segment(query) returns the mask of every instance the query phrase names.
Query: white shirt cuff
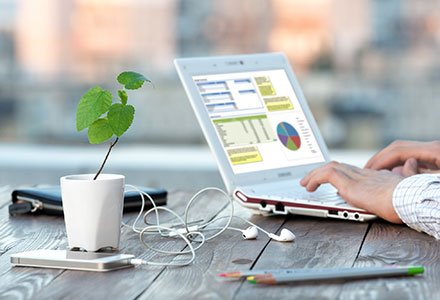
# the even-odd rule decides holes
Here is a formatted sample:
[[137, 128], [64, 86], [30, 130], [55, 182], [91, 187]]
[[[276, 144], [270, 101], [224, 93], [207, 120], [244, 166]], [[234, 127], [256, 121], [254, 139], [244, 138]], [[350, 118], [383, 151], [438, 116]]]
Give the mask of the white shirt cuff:
[[398, 184], [393, 193], [393, 205], [396, 212], [403, 222], [412, 228], [418, 231], [423, 231], [439, 239], [440, 233], [438, 230], [440, 222], [440, 174], [420, 174], [406, 178]]

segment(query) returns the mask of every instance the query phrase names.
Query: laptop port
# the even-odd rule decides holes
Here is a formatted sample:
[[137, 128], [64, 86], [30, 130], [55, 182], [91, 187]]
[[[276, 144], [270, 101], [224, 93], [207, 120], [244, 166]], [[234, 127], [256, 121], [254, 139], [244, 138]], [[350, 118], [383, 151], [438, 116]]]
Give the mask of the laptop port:
[[285, 212], [285, 208], [283, 203], [278, 202], [275, 207], [275, 211], [282, 212], [284, 213]]
[[265, 201], [261, 201], [260, 204], [262, 208], [265, 208], [267, 204]]
[[349, 215], [347, 211], [344, 211], [343, 213], [343, 217], [346, 218], [348, 218]]
[[354, 217], [357, 221], [360, 217], [361, 216], [357, 213], [356, 214], [355, 212]]
[[338, 215], [338, 211], [336, 210], [328, 210], [328, 214], [333, 215]]

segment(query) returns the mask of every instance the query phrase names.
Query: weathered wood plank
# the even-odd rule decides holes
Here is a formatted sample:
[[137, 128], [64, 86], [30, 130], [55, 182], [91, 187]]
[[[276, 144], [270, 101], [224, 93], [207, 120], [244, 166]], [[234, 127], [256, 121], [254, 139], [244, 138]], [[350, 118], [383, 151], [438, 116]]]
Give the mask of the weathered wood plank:
[[[289, 268], [314, 268], [337, 267], [351, 267], [357, 256], [369, 224], [325, 219], [301, 217], [291, 217], [285, 226], [292, 229], [297, 237], [295, 243], [291, 244], [271, 241], [255, 265], [254, 269]], [[336, 283], [307, 283], [271, 286], [255, 285], [244, 282], [233, 299], [336, 299], [341, 290], [342, 286]]]
[[[28, 215], [9, 217], [7, 211], [7, 207], [3, 207], [0, 211], [0, 272], [2, 280], [0, 282], [0, 299], [12, 296], [18, 299], [27, 299], [31, 298], [54, 279], [65, 271], [61, 270], [13, 267], [10, 263], [10, 254], [38, 249], [66, 249], [68, 245], [63, 218], [51, 216], [40, 215], [36, 216]], [[130, 244], [139, 245], [138, 237], [124, 229], [121, 241], [121, 246], [127, 245], [127, 251], [130, 251]], [[134, 219], [135, 213], [124, 216], [124, 219]], [[179, 201], [170, 201], [182, 206]], [[44, 294], [40, 294], [41, 298], [45, 298]], [[180, 198], [178, 194], [176, 198]]]
[[65, 248], [67, 246], [64, 228], [64, 222], [62, 218], [45, 216], [23, 216], [9, 217], [7, 206], [4, 206], [0, 211], [0, 272], [1, 276], [0, 285], [0, 299], [27, 299], [31, 298], [35, 291], [39, 289], [64, 271], [60, 270], [45, 270], [30, 268], [13, 268], [10, 262], [10, 254], [44, 248], [51, 249]]
[[[142, 295], [139, 299], [231, 299], [241, 283], [241, 280], [228, 280], [218, 277], [218, 274], [228, 271], [232, 271], [250, 269], [270, 239], [267, 236], [260, 232], [257, 240], [243, 240], [240, 232], [228, 230], [219, 237], [206, 243], [197, 253], [197, 257], [193, 265], [183, 268], [167, 268]], [[252, 216], [250, 211], [238, 205], [235, 205], [235, 213], [252, 221], [270, 232], [276, 232], [284, 222], [285, 218], [281, 216], [273, 217]], [[241, 228], [246, 228], [249, 226], [242, 221], [235, 219], [231, 226]], [[227, 209], [218, 216], [224, 215], [228, 215], [229, 210]]]
[[[394, 225], [381, 221], [375, 221], [366, 235], [368, 224], [301, 217], [289, 217], [287, 222], [281, 226], [286, 218], [253, 216], [247, 210], [236, 205], [237, 213], [249, 218], [270, 231], [275, 231], [281, 227], [287, 227], [295, 232], [297, 239], [293, 244], [270, 241], [262, 235], [255, 241], [243, 241], [238, 232], [227, 231], [220, 238], [209, 242], [198, 252], [196, 261], [192, 266], [181, 268], [166, 268], [145, 266], [103, 274], [98, 273], [31, 268], [11, 268], [9, 254], [41, 248], [50, 249], [65, 249], [67, 245], [63, 218], [47, 216], [25, 216], [9, 217], [7, 209], [10, 199], [10, 189], [1, 189], [0, 197], [0, 299], [56, 299], [101, 298], [106, 297], [132, 299], [308, 299], [440, 299], [440, 242], [431, 237], [403, 226]], [[392, 278], [355, 281], [293, 284], [274, 286], [251, 285], [241, 280], [228, 280], [217, 276], [220, 272], [253, 268], [257, 269], [285, 267], [307, 268], [349, 266], [377, 266], [391, 264], [425, 266], [425, 274], [416, 278]], [[158, 256], [145, 249], [140, 243], [137, 235], [124, 228], [122, 232], [120, 250], [124, 253], [132, 253], [146, 259], [161, 259], [171, 261], [173, 257]], [[199, 205], [194, 218], [208, 215], [227, 214], [218, 203], [224, 203], [216, 194], [205, 199], [206, 205]], [[186, 192], [170, 193], [169, 206], [181, 212], [192, 193]], [[162, 247], [171, 247], [177, 244], [154, 237], [151, 244]], [[240, 221], [234, 221], [235, 227], [246, 228]], [[123, 219], [133, 219], [136, 214], [126, 214]], [[184, 247], [183, 243], [177, 242], [178, 247]]]
[[339, 298], [344, 299], [440, 299], [440, 242], [425, 234], [417, 232], [403, 225], [393, 225], [384, 221], [377, 221], [373, 225], [366, 238], [359, 256], [355, 263], [355, 267], [393, 265], [421, 265], [425, 267], [425, 272], [423, 276], [375, 279], [364, 280], [346, 283]]
[[[97, 299], [109, 296], [115, 299], [134, 299], [148, 287], [164, 269], [164, 267], [143, 266], [134, 268], [99, 274], [91, 272], [71, 271], [66, 271], [50, 283], [36, 294], [34, 298], [41, 299], [45, 298], [58, 299]], [[139, 241], [139, 236], [124, 228], [121, 240], [121, 245], [120, 249], [121, 253], [128, 253], [133, 254], [140, 258], [151, 260], [170, 261], [174, 257], [158, 255], [146, 249]], [[199, 205], [192, 216], [196, 219], [205, 218], [210, 218], [219, 213], [224, 202], [217, 194], [208, 195], [202, 200], [207, 205]], [[178, 212], [182, 213], [187, 202], [192, 194], [188, 193], [178, 192], [170, 195], [169, 206]], [[180, 249], [184, 248], [184, 243], [178, 240], [175, 241], [164, 238], [156, 237], [151, 239], [152, 241], [151, 245], [165, 249]]]
[[11, 194], [12, 190], [9, 186], [0, 186], [0, 208], [2, 208], [4, 206], [9, 204], [11, 198]]

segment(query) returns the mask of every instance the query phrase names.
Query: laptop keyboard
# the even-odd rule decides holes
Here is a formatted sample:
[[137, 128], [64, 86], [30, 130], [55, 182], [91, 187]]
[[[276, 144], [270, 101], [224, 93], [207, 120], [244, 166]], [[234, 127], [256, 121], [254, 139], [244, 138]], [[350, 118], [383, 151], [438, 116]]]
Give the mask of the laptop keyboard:
[[282, 191], [271, 192], [269, 196], [278, 197], [282, 200], [286, 200], [290, 199], [295, 200], [303, 200], [329, 203], [330, 202], [335, 204], [338, 203], [345, 203], [345, 200], [335, 191], [330, 190], [328, 191], [318, 191], [313, 193], [305, 191], [304, 192], [297, 190], [286, 190]]
[[277, 199], [285, 201], [290, 201], [288, 200], [296, 201], [301, 200], [317, 202], [324, 203], [339, 204], [343, 204], [347, 202], [338, 194], [336, 189], [329, 184], [323, 184], [314, 192], [308, 192], [302, 187], [295, 187], [295, 185], [289, 185], [287, 188], [285, 185], [276, 187], [272, 185], [270, 189], [265, 188], [261, 190], [260, 188], [251, 189], [252, 193], [256, 196], [269, 199]]

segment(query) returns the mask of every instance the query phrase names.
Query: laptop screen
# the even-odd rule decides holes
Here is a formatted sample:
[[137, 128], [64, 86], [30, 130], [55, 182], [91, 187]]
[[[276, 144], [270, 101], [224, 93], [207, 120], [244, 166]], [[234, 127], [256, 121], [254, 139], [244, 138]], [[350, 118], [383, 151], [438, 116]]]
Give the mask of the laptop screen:
[[237, 73], [201, 75], [192, 77], [203, 100], [206, 109], [234, 173], [237, 174], [303, 165], [324, 162], [325, 159], [296, 96], [293, 88], [284, 69], [274, 70]]

